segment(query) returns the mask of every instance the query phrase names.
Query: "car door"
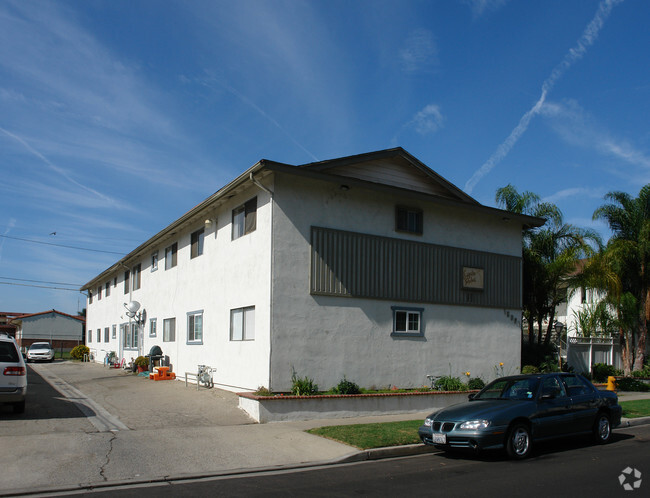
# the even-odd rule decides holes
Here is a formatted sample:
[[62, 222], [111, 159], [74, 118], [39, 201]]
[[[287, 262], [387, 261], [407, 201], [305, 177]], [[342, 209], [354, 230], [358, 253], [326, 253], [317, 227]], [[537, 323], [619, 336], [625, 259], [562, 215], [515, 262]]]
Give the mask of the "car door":
[[573, 414], [573, 424], [571, 430], [572, 433], [586, 432], [591, 431], [597, 411], [598, 393], [579, 376], [574, 374], [562, 375], [562, 379], [565, 383], [568, 395], [571, 400], [571, 410]]
[[571, 400], [567, 395], [566, 390], [564, 385], [556, 375], [543, 377], [538, 396], [537, 406], [538, 408], [536, 437], [543, 438], [559, 436], [567, 434], [571, 432], [573, 423], [571, 409]]

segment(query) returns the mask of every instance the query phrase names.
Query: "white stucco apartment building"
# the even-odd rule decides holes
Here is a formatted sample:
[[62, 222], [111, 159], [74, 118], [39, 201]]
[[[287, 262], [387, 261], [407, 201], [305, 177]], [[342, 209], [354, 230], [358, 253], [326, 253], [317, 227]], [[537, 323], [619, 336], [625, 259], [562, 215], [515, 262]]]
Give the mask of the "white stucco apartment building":
[[[458, 375], [469, 370], [472, 376], [494, 377], [494, 367], [503, 361], [505, 373], [518, 371], [520, 358], [522, 227], [542, 225], [543, 220], [482, 206], [402, 149], [398, 148], [298, 166], [262, 160], [82, 287], [89, 295], [87, 310], [87, 343], [101, 362], [108, 350], [128, 360], [159, 344], [177, 375], [196, 371], [199, 363], [216, 367], [215, 384], [233, 390], [254, 390], [261, 386], [277, 391], [290, 390], [292, 371], [311, 378], [324, 390], [336, 385], [344, 376], [364, 387], [396, 385], [402, 387], [427, 385], [427, 375]], [[140, 302], [142, 326], [127, 316], [124, 303]]]

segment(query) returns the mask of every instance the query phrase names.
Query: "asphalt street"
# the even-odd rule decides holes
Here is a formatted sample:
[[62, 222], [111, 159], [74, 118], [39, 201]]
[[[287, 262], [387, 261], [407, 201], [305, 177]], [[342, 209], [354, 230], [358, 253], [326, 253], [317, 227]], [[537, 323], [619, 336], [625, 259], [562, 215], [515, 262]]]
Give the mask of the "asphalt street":
[[[500, 453], [485, 454], [477, 457], [467, 453], [447, 454], [440, 452], [413, 457], [394, 458], [385, 460], [341, 465], [329, 465], [307, 470], [291, 470], [196, 480], [168, 482], [162, 485], [141, 486], [128, 488], [98, 490], [81, 496], [93, 497], [113, 495], [117, 490], [122, 498], [168, 495], [176, 497], [217, 496], [237, 497], [276, 496], [316, 497], [387, 496], [504, 497], [592, 496], [596, 497], [647, 496], [650, 488], [650, 425], [616, 430], [611, 443], [603, 446], [593, 444], [589, 438], [573, 438], [558, 442], [539, 444], [530, 459], [521, 462], [508, 460]], [[633, 487], [639, 479], [638, 488]], [[632, 489], [626, 490], [625, 483]]]

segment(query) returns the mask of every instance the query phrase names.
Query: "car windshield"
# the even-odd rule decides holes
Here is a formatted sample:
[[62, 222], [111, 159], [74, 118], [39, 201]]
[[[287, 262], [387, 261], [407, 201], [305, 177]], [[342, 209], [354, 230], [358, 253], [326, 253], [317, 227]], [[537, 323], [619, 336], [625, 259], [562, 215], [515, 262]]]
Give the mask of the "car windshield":
[[498, 379], [489, 384], [480, 392], [474, 396], [473, 400], [499, 399], [506, 400], [522, 400], [533, 399], [537, 391], [540, 379], [532, 377], [530, 378], [508, 378]]
[[47, 350], [51, 349], [50, 345], [46, 343], [42, 343], [38, 344], [32, 344], [29, 349], [32, 350]]

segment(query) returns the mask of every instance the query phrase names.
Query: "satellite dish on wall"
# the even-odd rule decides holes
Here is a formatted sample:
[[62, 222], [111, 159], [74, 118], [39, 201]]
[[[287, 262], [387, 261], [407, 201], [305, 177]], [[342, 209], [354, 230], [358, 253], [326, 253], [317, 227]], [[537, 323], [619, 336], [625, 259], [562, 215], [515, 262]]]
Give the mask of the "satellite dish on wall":
[[131, 318], [133, 318], [136, 314], [140, 307], [140, 303], [136, 301], [132, 301], [128, 304], [124, 303], [124, 307], [127, 309], [126, 314]]

